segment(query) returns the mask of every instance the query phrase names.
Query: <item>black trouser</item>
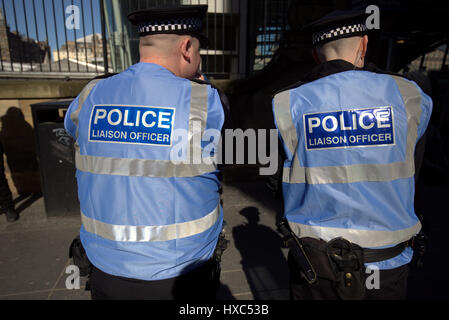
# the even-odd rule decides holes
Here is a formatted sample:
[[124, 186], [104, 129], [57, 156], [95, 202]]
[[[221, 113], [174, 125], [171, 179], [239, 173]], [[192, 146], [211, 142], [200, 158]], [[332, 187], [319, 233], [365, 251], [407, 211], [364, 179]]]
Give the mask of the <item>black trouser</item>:
[[13, 201], [11, 192], [4, 172], [5, 172], [3, 153], [3, 147], [1, 141], [0, 144], [0, 206], [2, 210], [14, 209], [14, 203]]
[[[333, 281], [319, 277], [318, 278], [317, 282], [311, 285], [301, 277], [297, 267], [289, 253], [288, 262], [290, 274], [290, 298], [293, 300], [339, 300], [339, 298], [333, 287]], [[389, 270], [380, 270], [379, 275], [380, 282], [379, 289], [366, 290], [366, 292], [364, 300], [404, 300], [406, 296], [409, 267], [407, 264], [398, 268]]]
[[219, 283], [220, 271], [219, 263], [214, 260], [209, 260], [208, 262], [188, 273], [174, 278], [164, 280], [148, 281], [125, 278], [111, 275], [103, 272], [97, 268], [93, 267], [90, 279], [90, 283], [91, 295], [93, 300], [185, 300], [215, 300]]

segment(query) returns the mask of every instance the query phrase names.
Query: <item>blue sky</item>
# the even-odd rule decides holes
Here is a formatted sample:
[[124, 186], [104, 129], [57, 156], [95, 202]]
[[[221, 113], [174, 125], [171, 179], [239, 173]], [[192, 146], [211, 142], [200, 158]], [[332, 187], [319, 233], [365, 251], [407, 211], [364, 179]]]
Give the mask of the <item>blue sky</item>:
[[[36, 39], [42, 41], [47, 39], [47, 33], [51, 51], [61, 47], [67, 40], [70, 41], [84, 36], [84, 29], [86, 35], [97, 33], [101, 33], [100, 0], [0, 0], [0, 5], [11, 31], [19, 31], [22, 35], [26, 36], [28, 26], [28, 34], [30, 38]], [[65, 21], [69, 15], [65, 13], [66, 8], [72, 4], [76, 6], [80, 9], [80, 29], [76, 30], [69, 30], [65, 28]], [[14, 6], [15, 7], [16, 19], [14, 16]], [[92, 10], [93, 12], [93, 25], [92, 22]], [[84, 27], [83, 24], [83, 15], [84, 17]]]

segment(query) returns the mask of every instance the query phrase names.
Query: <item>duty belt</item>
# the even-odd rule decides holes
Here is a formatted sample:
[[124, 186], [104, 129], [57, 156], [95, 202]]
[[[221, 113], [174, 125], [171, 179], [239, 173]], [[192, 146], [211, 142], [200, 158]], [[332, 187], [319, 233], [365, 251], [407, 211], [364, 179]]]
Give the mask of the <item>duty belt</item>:
[[367, 263], [379, 262], [380, 261], [388, 260], [397, 256], [403, 252], [407, 247], [411, 245], [410, 240], [409, 241], [403, 242], [393, 247], [381, 249], [368, 249], [364, 248], [363, 250], [364, 262]]
[[[357, 260], [357, 265], [363, 269], [365, 263], [370, 263], [388, 260], [397, 256], [403, 252], [406, 247], [413, 245], [411, 240], [399, 244], [393, 247], [380, 249], [373, 249], [363, 248], [343, 238], [336, 238], [328, 242], [321, 240], [307, 237], [305, 238], [299, 238], [290, 230], [287, 220], [282, 220], [277, 228], [284, 237], [285, 244], [290, 248], [294, 259], [306, 280], [310, 283], [314, 283], [316, 279], [317, 274], [323, 274], [330, 278], [334, 278], [329, 272], [330, 268], [324, 267], [330, 263], [335, 259], [336, 263], [345, 263], [344, 260]], [[316, 271], [314, 267], [318, 268]]]

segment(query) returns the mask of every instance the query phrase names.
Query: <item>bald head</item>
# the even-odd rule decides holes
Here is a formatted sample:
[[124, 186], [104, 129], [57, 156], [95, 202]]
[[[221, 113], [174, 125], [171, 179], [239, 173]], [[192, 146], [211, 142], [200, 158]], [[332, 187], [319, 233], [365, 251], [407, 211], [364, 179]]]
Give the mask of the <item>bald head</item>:
[[150, 35], [140, 38], [139, 48], [140, 54], [140, 61], [143, 62], [158, 64], [169, 70], [177, 76], [185, 78], [191, 78], [195, 76], [198, 71], [200, 62], [200, 58], [199, 54], [200, 44], [197, 38], [187, 35], [165, 34], [156, 34], [154, 35]]
[[367, 46], [368, 40], [367, 36], [355, 36], [353, 37], [343, 38], [328, 42], [318, 46], [314, 50], [314, 55], [315, 59], [321, 63], [332, 60], [340, 59], [345, 60], [353, 64], [357, 67], [364, 67], [364, 57], [366, 53]]

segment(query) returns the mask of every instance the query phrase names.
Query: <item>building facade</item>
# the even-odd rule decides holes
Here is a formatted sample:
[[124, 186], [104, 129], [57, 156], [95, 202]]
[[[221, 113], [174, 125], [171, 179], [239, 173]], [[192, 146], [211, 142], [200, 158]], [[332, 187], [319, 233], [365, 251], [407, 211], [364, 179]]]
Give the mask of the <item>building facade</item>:
[[[52, 54], [53, 56], [53, 61], [65, 60], [66, 59], [72, 59], [70, 60], [95, 65], [104, 65], [103, 52], [103, 43], [102, 34], [96, 33], [92, 34], [79, 38], [74, 41], [68, 41], [62, 45], [59, 50], [53, 50]], [[110, 64], [110, 54], [108, 58]]]
[[1, 9], [0, 10], [0, 46], [1, 62], [37, 63], [36, 64], [48, 63], [50, 55], [50, 48], [46, 41], [39, 41], [26, 37], [15, 31], [11, 32], [9, 27], [6, 23], [6, 20]]

